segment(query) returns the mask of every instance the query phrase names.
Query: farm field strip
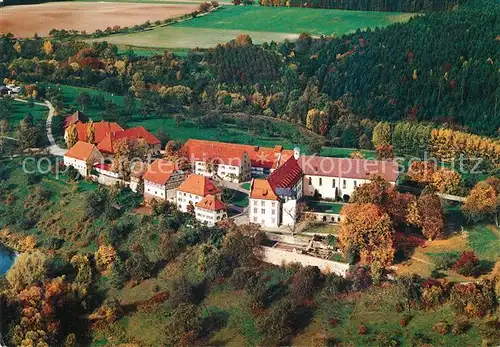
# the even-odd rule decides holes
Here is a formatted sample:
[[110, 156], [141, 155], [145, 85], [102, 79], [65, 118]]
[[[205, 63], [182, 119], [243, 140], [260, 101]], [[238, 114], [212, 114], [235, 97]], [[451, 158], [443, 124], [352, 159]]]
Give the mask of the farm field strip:
[[53, 2], [41, 4], [9, 6], [2, 9], [0, 13], [0, 32], [5, 33], [10, 32], [17, 36], [24, 37], [31, 37], [35, 33], [45, 37], [51, 29], [62, 29], [92, 32], [98, 29], [104, 30], [108, 27], [117, 25], [122, 27], [142, 24], [148, 20], [152, 22], [180, 16], [195, 11], [198, 7], [198, 3], [186, 3], [182, 4], [166, 3], [105, 3], [83, 2]]
[[[414, 14], [408, 13], [392, 13], [299, 8], [281, 8], [254, 6], [234, 6], [230, 5], [222, 8], [208, 15], [142, 32], [107, 36], [105, 40], [114, 44], [157, 48], [161, 47], [178, 48], [206, 48], [230, 41], [242, 33], [250, 35], [254, 43], [260, 43], [273, 41], [295, 40], [301, 32], [307, 32], [313, 35], [341, 35], [361, 28], [386, 26], [396, 22], [408, 20]], [[101, 41], [104, 39], [92, 39], [91, 41]]]

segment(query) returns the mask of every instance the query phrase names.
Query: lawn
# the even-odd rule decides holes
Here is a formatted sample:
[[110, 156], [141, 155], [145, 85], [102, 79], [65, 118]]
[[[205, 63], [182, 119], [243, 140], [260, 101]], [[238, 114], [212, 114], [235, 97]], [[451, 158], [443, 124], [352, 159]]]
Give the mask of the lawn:
[[294, 145], [285, 131], [290, 131], [297, 132], [293, 125], [280, 122], [279, 127], [282, 132], [282, 136], [274, 136], [263, 133], [254, 135], [250, 134], [237, 123], [224, 122], [224, 127], [227, 131], [218, 135], [216, 127], [211, 127], [200, 129], [191, 123], [184, 121], [178, 126], [173, 118], [154, 118], [144, 119], [137, 117], [128, 123], [129, 126], [142, 126], [156, 134], [160, 129], [168, 135], [168, 137], [179, 141], [186, 141], [187, 139], [194, 138], [204, 140], [215, 140], [225, 142], [237, 143], [273, 147], [278, 144], [283, 146], [288, 149], [292, 149]]
[[[145, 47], [196, 48], [197, 47], [206, 48], [230, 41], [241, 33], [250, 35], [254, 43], [259, 43], [289, 39], [296, 39], [300, 33], [307, 32], [313, 35], [340, 35], [354, 31], [358, 29], [381, 27], [394, 23], [408, 20], [413, 14], [409, 13], [390, 13], [370, 11], [349, 11], [324, 9], [248, 6], [226, 6], [208, 15], [139, 33], [119, 34], [106, 37], [106, 41], [116, 44]], [[103, 39], [93, 39], [92, 41]]]
[[488, 226], [476, 226], [468, 230], [468, 241], [469, 245], [479, 258], [482, 259], [493, 261], [500, 259], [500, 230], [494, 226], [490, 225]]
[[307, 204], [313, 211], [324, 213], [339, 214], [344, 204], [340, 203], [328, 202], [312, 201], [308, 201]]
[[19, 123], [26, 115], [31, 114], [34, 120], [35, 124], [43, 124], [47, 118], [48, 112], [48, 108], [44, 106], [34, 104], [30, 109], [28, 103], [17, 101], [13, 101], [12, 105], [11, 118], [11, 122], [12, 135], [15, 129]]
[[362, 150], [351, 148], [328, 147], [324, 147], [320, 153], [322, 156], [333, 157], [345, 158], [349, 158], [350, 154], [355, 151], [361, 151], [366, 159], [375, 159], [376, 157], [376, 152], [372, 150]]

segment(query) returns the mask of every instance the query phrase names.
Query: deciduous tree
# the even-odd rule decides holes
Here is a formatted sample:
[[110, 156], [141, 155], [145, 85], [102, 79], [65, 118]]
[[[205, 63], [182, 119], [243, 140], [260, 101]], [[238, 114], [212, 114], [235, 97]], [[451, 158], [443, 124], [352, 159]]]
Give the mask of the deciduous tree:
[[362, 264], [370, 264], [377, 261], [381, 266], [391, 265], [394, 258], [394, 248], [393, 244], [394, 230], [389, 215], [384, 212], [380, 207], [374, 204], [354, 204], [345, 205], [341, 211], [341, 217], [339, 236], [341, 248], [345, 251], [350, 248], [359, 250]]
[[471, 191], [464, 204], [463, 209], [464, 212], [469, 219], [476, 222], [490, 218], [493, 218], [498, 226], [499, 224], [498, 216], [499, 202], [499, 198], [494, 187], [484, 181], [482, 181], [477, 183]]

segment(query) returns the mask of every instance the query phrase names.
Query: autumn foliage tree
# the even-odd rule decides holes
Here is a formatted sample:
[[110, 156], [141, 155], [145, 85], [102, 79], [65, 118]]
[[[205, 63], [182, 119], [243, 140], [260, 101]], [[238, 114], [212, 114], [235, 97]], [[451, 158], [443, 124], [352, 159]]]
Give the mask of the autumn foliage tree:
[[463, 207], [463, 211], [468, 218], [473, 221], [476, 222], [493, 218], [497, 226], [499, 225], [499, 207], [500, 205], [499, 196], [494, 186], [485, 181], [482, 181], [477, 183], [471, 191], [466, 200]]
[[408, 172], [408, 176], [412, 181], [423, 184], [427, 184], [433, 182], [433, 179], [435, 171], [435, 164], [430, 161], [413, 161], [410, 165]]
[[378, 145], [375, 147], [376, 153], [376, 159], [379, 160], [389, 160], [394, 159], [394, 157], [393, 146], [389, 144], [380, 144], [382, 145]]
[[7, 273], [6, 278], [10, 285], [14, 290], [19, 291], [32, 285], [37, 284], [44, 280], [47, 272], [47, 256], [38, 250], [31, 252], [24, 252], [19, 255], [12, 266]]
[[355, 249], [359, 251], [360, 259], [362, 264], [371, 264], [375, 262], [383, 266], [387, 266], [393, 263], [394, 255], [394, 230], [389, 215], [383, 211], [380, 207], [372, 203], [366, 204], [362, 204], [352, 203], [344, 206], [341, 212], [342, 218], [340, 224], [339, 238], [341, 249], [345, 252], [350, 249]]
[[430, 240], [440, 238], [444, 235], [444, 218], [440, 198], [434, 194], [423, 194], [415, 201], [408, 205], [407, 222], [421, 228], [424, 236]]
[[70, 124], [72, 125], [69, 125], [66, 131], [66, 136], [65, 138], [67, 147], [70, 148], [74, 146], [78, 140], [78, 134], [76, 126], [74, 124]]
[[370, 182], [361, 185], [357, 187], [350, 200], [352, 203], [367, 204], [375, 204], [378, 206], [391, 217], [391, 219], [395, 226], [406, 223], [406, 215], [408, 210], [408, 206], [415, 201], [414, 195], [407, 193], [401, 193], [397, 191], [397, 189], [380, 176], [377, 175], [370, 178]]
[[387, 122], [380, 122], [374, 127], [372, 137], [372, 142], [375, 147], [383, 145], [387, 145], [391, 143], [391, 128], [389, 123]]
[[432, 179], [433, 184], [439, 192], [444, 193], [450, 194], [454, 194], [458, 193], [459, 189], [460, 189], [461, 177], [457, 171], [444, 168], [442, 168], [435, 172], [434, 173]]
[[92, 144], [96, 143], [95, 142], [95, 127], [92, 120], [89, 120], [88, 124], [87, 122], [86, 137], [86, 142]]

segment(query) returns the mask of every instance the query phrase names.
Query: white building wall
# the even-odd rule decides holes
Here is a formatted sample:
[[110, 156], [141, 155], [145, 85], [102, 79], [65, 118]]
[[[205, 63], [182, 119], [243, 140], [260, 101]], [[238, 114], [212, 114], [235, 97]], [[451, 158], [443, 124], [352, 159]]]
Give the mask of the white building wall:
[[272, 200], [258, 199], [249, 199], [249, 219], [250, 223], [259, 224], [266, 227], [279, 227], [281, 220], [281, 205], [279, 201]]
[[240, 164], [238, 165], [230, 165], [221, 163], [217, 165], [217, 172], [213, 172], [214, 168], [215, 167], [211, 167], [211, 171], [207, 169], [211, 166], [202, 161], [194, 161], [194, 170], [196, 174], [202, 175], [206, 177], [213, 178], [217, 176], [226, 181], [237, 183], [250, 179], [251, 175], [251, 167], [250, 161], [246, 156], [241, 160], [239, 160]]
[[64, 165], [67, 166], [71, 166], [75, 168], [83, 177], [87, 177], [88, 166], [87, 162], [77, 159], [70, 157], [64, 156]]
[[351, 196], [358, 185], [371, 181], [367, 179], [359, 179], [336, 177], [309, 175], [305, 175], [303, 179], [304, 195], [309, 196], [313, 196], [316, 189], [323, 199], [337, 199], [336, 192], [342, 199], [343, 195]]
[[165, 185], [161, 185], [147, 180], [144, 180], [144, 194], [158, 198], [162, 200], [166, 200], [166, 192]]
[[282, 204], [282, 224], [285, 225], [292, 226], [295, 224], [296, 220], [296, 210], [297, 200], [293, 199], [290, 199]]
[[212, 226], [216, 223], [224, 219], [225, 214], [224, 210], [215, 211], [204, 209], [199, 207], [195, 207], [195, 218], [199, 221], [203, 223], [207, 223], [207, 225]]
[[196, 195], [184, 192], [177, 190], [177, 199], [176, 203], [179, 210], [183, 212], [188, 212], [188, 207], [190, 203], [194, 206], [200, 201], [204, 198], [201, 196]]

